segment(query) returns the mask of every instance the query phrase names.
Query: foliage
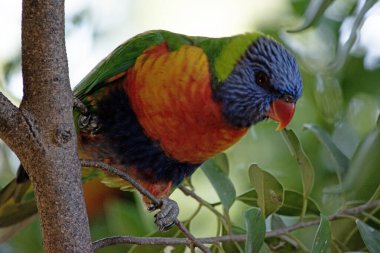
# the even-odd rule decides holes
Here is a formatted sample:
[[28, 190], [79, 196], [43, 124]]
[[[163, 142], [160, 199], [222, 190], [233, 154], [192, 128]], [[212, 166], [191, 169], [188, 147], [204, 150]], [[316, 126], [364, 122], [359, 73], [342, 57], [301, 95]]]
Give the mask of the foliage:
[[[293, 0], [292, 5], [295, 18], [304, 18], [304, 23], [291, 29], [295, 34], [277, 33], [278, 27], [263, 27], [264, 31], [282, 39], [296, 54], [303, 67], [304, 95], [297, 107], [297, 113], [289, 129], [279, 133], [273, 131], [274, 126], [269, 123], [259, 124], [235, 147], [205, 163], [193, 177], [190, 184], [198, 195], [202, 197], [202, 201], [193, 201], [177, 192], [173, 196], [179, 203], [185, 225], [197, 236], [215, 236], [247, 234], [246, 244], [239, 242], [225, 242], [211, 246], [213, 252], [333, 252], [359, 251], [380, 252], [380, 212], [377, 208], [349, 216], [343, 216], [329, 221], [329, 217], [345, 209], [357, 206], [380, 198], [380, 155], [380, 129], [378, 124], [380, 107], [380, 75], [379, 66], [371, 70], [365, 67], [363, 61], [366, 56], [356, 44], [364, 17], [377, 1], [338, 1], [324, 0], [298, 1]], [[151, 223], [152, 217], [145, 214], [139, 201], [129, 195], [121, 200], [105, 203], [104, 216], [91, 217], [93, 238], [123, 234], [183, 237], [176, 228], [165, 234], [157, 234]], [[164, 252], [165, 248], [172, 248], [174, 252], [184, 252], [185, 246], [168, 247], [162, 246], [119, 246], [96, 251], [105, 253], [126, 250], [130, 252]], [[28, 241], [22, 249], [22, 239], [37, 232], [23, 231], [23, 236], [19, 235], [10, 242], [18, 252], [37, 252], [41, 250], [38, 243], [35, 249]], [[264, 236], [295, 224], [303, 224], [317, 220], [321, 223], [272, 236]], [[306, 42], [309, 35], [315, 37], [314, 46], [302, 51], [295, 46]], [[352, 28], [346, 33], [341, 27], [350, 18], [353, 22]], [[330, 45], [329, 54], [318, 50], [326, 45]], [[339, 18], [330, 18], [334, 12]]]

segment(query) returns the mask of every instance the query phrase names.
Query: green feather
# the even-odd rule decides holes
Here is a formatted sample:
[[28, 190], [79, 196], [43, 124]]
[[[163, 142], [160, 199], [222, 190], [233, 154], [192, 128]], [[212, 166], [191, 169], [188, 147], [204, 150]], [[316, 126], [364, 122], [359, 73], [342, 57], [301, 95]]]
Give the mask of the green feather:
[[260, 37], [265, 36], [261, 33], [256, 32], [254, 33], [248, 33], [240, 35], [230, 37], [220, 38], [196, 38], [195, 41], [196, 41], [195, 45], [201, 47], [205, 52], [209, 59], [210, 66], [212, 66], [212, 72], [215, 77], [216, 81], [215, 85], [222, 82], [229, 76], [237, 62], [241, 59], [245, 52], [248, 48], [254, 41]]
[[[108, 79], [118, 74], [127, 70], [134, 65], [137, 58], [148, 48], [152, 46], [157, 45], [165, 41], [163, 34], [168, 32], [160, 31], [150, 31], [138, 35], [128, 40], [119, 46], [104, 59], [95, 66], [93, 70], [84, 77], [79, 84], [75, 87], [73, 92], [75, 96], [81, 100], [91, 111], [92, 109], [87, 102], [85, 98], [90, 95], [96, 97], [98, 92], [104, 87], [104, 82]], [[77, 131], [80, 131], [78, 126], [80, 113], [75, 107], [74, 112], [74, 120]]]
[[159, 31], [153, 31], [141, 34], [131, 39], [117, 47], [114, 51], [99, 63], [74, 89], [74, 95], [82, 100], [86, 96], [99, 88], [102, 88], [103, 82], [111, 77], [129, 69], [135, 62], [138, 56], [142, 54], [143, 51], [152, 46], [162, 43], [164, 39], [162, 35]]
[[229, 76], [233, 69], [236, 63], [241, 59], [245, 52], [252, 43], [264, 34], [259, 33], [248, 33], [246, 34], [240, 35], [232, 37], [228, 42], [223, 48], [219, 56], [215, 60], [215, 73], [218, 81], [223, 81]]
[[180, 34], [170, 32], [166, 31], [159, 31], [163, 37], [168, 46], [170, 50], [170, 51], [174, 51], [180, 48], [181, 46], [186, 45], [192, 45], [193, 43], [192, 38], [188, 36]]

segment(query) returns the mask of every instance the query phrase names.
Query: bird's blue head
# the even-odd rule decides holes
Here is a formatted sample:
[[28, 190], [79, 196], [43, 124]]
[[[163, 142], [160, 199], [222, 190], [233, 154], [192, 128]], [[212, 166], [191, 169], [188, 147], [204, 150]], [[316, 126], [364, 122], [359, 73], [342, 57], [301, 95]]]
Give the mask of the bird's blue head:
[[300, 73], [294, 56], [278, 42], [266, 37], [262, 37], [255, 40], [253, 44], [249, 46], [242, 58], [237, 63], [231, 73], [226, 79], [215, 91], [215, 97], [221, 103], [222, 109], [222, 113], [229, 123], [238, 128], [248, 127], [265, 119], [270, 118], [279, 122], [278, 130], [284, 128], [290, 122], [295, 110], [295, 104], [302, 94], [302, 82]]

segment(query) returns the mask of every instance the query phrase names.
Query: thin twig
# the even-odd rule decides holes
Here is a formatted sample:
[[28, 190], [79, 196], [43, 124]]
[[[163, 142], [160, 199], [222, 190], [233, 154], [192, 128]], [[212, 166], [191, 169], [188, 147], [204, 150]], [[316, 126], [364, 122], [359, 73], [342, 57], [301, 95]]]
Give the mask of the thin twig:
[[225, 228], [228, 228], [227, 222], [225, 217], [224, 217], [222, 213], [221, 213], [213, 206], [201, 197], [198, 195], [192, 190], [188, 188], [183, 185], [181, 185], [177, 187], [186, 195], [191, 197], [197, 201], [199, 203], [207, 208], [216, 215], [222, 221]]
[[[329, 221], [335, 220], [341, 218], [345, 216], [355, 216], [360, 214], [365, 211], [365, 210], [374, 208], [378, 206], [380, 206], [380, 199], [367, 203], [360, 206], [348, 209], [346, 209], [339, 211], [335, 214], [328, 216]], [[266, 233], [266, 237], [273, 237], [291, 232], [295, 230], [315, 225], [319, 225], [320, 221], [321, 220], [312, 220], [314, 221], [302, 222], [301, 222], [292, 226], [278, 229], [271, 231], [270, 231]]]
[[152, 200], [152, 204], [159, 206], [160, 205], [160, 201], [150, 192], [143, 187], [127, 173], [108, 164], [99, 161], [85, 160], [80, 160], [81, 164], [82, 167], [95, 168], [103, 169], [104, 170], [121, 178], [129, 182], [134, 187], [142, 194], [147, 197], [151, 202]]
[[339, 211], [334, 217], [334, 215], [329, 216], [330, 220], [334, 219], [335, 216], [343, 215], [358, 215], [362, 213], [366, 210], [371, 209], [378, 207], [380, 207], [380, 199], [378, 199], [367, 203], [353, 208], [346, 209]]
[[[115, 237], [111, 237], [98, 240], [93, 243], [94, 250], [100, 248], [117, 244], [126, 244], [149, 245], [191, 245], [192, 241], [187, 238], [175, 238], [153, 237], [142, 237], [120, 236]], [[380, 206], [380, 199], [375, 200], [375, 201], [364, 204], [360, 206], [340, 211], [328, 217], [330, 221], [342, 218], [343, 215], [357, 215], [361, 214], [366, 210], [375, 208]], [[303, 222], [284, 228], [277, 229], [266, 233], [266, 238], [274, 237], [283, 235], [299, 229], [320, 224], [320, 219], [307, 222]], [[204, 244], [217, 244], [217, 243], [233, 241], [237, 242], [241, 242], [246, 240], [246, 234], [240, 235], [228, 235], [224, 236], [214, 237], [197, 238], [197, 242]]]
[[[348, 244], [347, 243], [354, 235], [358, 230], [357, 226], [355, 226], [350, 232], [344, 241], [344, 244]], [[374, 209], [370, 211], [370, 214], [374, 214], [380, 209], [380, 205], [374, 207]], [[365, 217], [361, 220], [364, 222], [366, 222], [368, 218], [364, 216]], [[366, 210], [357, 210], [360, 214]], [[380, 200], [378, 198], [378, 200], [367, 202], [368, 203], [372, 203]], [[376, 196], [377, 192], [377, 190], [375, 194]], [[355, 215], [354, 213], [353, 215]]]
[[[144, 237], [122, 236], [118, 236], [114, 237], [110, 237], [98, 240], [93, 243], [93, 249], [95, 250], [100, 248], [118, 244], [126, 244], [147, 245], [187, 245], [189, 246], [193, 243], [187, 238], [180, 238], [158, 237]], [[209, 244], [228, 241], [244, 241], [246, 236], [238, 236], [226, 236], [216, 237], [202, 238], [198, 238], [198, 241], [205, 244]]]
[[[102, 162], [97, 161], [85, 160], [81, 160], [81, 167], [90, 167], [97, 168], [105, 170], [110, 173], [118, 176], [123, 179], [127, 181], [134, 187], [142, 194], [148, 198], [149, 198], [151, 202], [155, 205], [160, 206], [161, 202], [152, 193], [147, 190], [131, 177], [126, 172], [121, 170]], [[201, 250], [206, 253], [212, 253], [209, 249], [201, 243], [200, 243], [198, 239], [194, 237], [186, 227], [176, 217], [174, 223], [182, 232], [188, 239], [190, 243], [187, 245], [193, 245], [197, 247]], [[93, 249], [96, 250], [97, 248], [94, 244]]]
[[363, 212], [363, 214], [362, 212], [363, 216], [375, 223], [379, 225], [380, 223], [380, 219], [376, 217], [372, 214], [371, 213]]
[[202, 208], [202, 205], [200, 204], [199, 203], [197, 208], [193, 213], [188, 219], [190, 221], [194, 219], [199, 213]]

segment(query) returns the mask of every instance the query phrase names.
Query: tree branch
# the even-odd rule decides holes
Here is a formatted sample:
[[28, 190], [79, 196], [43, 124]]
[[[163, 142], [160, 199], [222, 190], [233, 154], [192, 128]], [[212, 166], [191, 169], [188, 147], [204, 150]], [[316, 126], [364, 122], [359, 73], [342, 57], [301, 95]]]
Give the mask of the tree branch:
[[[116, 236], [98, 240], [93, 243], [93, 250], [96, 250], [100, 248], [118, 244], [126, 244], [149, 245], [191, 245], [191, 241], [187, 238], [175, 238], [153, 237], [143, 237], [121, 236]], [[354, 216], [362, 214], [366, 210], [375, 208], [380, 206], [380, 199], [362, 205], [357, 207], [346, 209], [340, 211], [335, 214], [328, 216], [330, 221], [336, 220], [345, 216]], [[320, 220], [312, 220], [314, 221], [303, 222], [284, 228], [274, 230], [266, 233], [266, 238], [275, 237], [287, 234], [291, 232], [302, 228], [319, 225]], [[213, 237], [197, 238], [198, 242], [205, 244], [213, 244], [232, 241], [241, 242], [246, 240], [246, 234], [240, 235], [229, 235], [225, 236]]]
[[27, 125], [19, 109], [14, 105], [5, 97], [3, 93], [0, 92], [0, 137], [4, 142], [9, 143], [10, 148], [14, 150], [20, 149], [25, 146], [25, 140], [28, 140], [29, 134]]
[[[44, 245], [44, 251], [58, 253], [69, 252], [88, 253], [92, 251], [88, 220], [85, 209], [81, 181], [79, 161], [76, 148], [76, 134], [73, 123], [72, 104], [72, 94], [69, 81], [65, 41], [64, 0], [23, 0], [22, 9], [22, 69], [24, 88], [24, 96], [18, 111], [8, 105], [7, 110], [16, 117], [16, 123], [7, 123], [12, 125], [20, 123], [21, 128], [15, 128], [17, 132], [22, 132], [24, 136], [22, 148], [16, 146], [19, 142], [17, 138], [11, 136], [5, 141], [16, 153], [27, 172], [33, 185], [42, 226], [42, 230]], [[0, 103], [7, 105], [4, 97], [0, 97]]]
[[[97, 161], [87, 160], [81, 160], [81, 166], [84, 167], [97, 168], [102, 169], [123, 179], [129, 182], [134, 187], [142, 194], [152, 201], [152, 203], [159, 206], [161, 204], [159, 199], [158, 199], [152, 194], [131, 177], [127, 173], [105, 163]], [[178, 219], [175, 219], [174, 223], [182, 232], [188, 239], [189, 242], [188, 245], [194, 245], [200, 249], [204, 252], [212, 252], [196, 239]]]

